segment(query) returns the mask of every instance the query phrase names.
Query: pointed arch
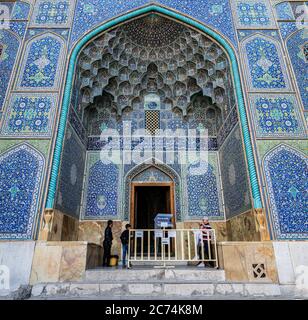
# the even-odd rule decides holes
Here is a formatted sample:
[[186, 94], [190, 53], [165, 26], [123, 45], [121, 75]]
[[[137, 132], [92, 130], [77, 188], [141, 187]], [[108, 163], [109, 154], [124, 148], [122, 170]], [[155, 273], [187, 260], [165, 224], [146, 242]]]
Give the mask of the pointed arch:
[[307, 210], [308, 206], [307, 190], [308, 186], [308, 159], [303, 153], [289, 145], [283, 144], [279, 144], [265, 155], [263, 159], [265, 179], [269, 197], [269, 204], [271, 208], [271, 216], [273, 228], [277, 239], [285, 240], [308, 239], [308, 214]]
[[0, 35], [3, 34], [0, 40], [0, 44], [2, 48], [0, 56], [0, 71], [1, 69], [0, 76], [0, 112], [4, 108], [5, 100], [6, 95], [8, 90], [8, 86], [13, 77], [12, 76], [13, 70], [15, 63], [16, 57], [20, 47], [20, 40], [17, 35], [10, 30], [6, 30], [2, 29], [4, 30], [0, 30]]
[[247, 84], [251, 91], [255, 91], [257, 92], [261, 90], [276, 91], [289, 91], [291, 87], [285, 63], [282, 58], [284, 56], [282, 50], [280, 43], [272, 37], [257, 32], [247, 37], [242, 41], [241, 48], [245, 59], [244, 70]]
[[7, 150], [0, 155], [0, 188], [1, 192], [0, 203], [2, 214], [0, 214], [0, 239], [32, 239], [37, 216], [42, 181], [45, 164], [45, 158], [41, 153], [28, 143], [22, 143]]
[[47, 208], [52, 208], [54, 204], [60, 162], [66, 122], [71, 98], [71, 90], [73, 82], [77, 59], [80, 52], [87, 43], [101, 33], [121, 23], [123, 23], [133, 18], [149, 13], [156, 12], [165, 16], [171, 18], [195, 28], [201, 32], [212, 38], [220, 44], [227, 53], [230, 60], [237, 99], [238, 108], [241, 122], [246, 153], [255, 208], [262, 208], [260, 190], [256, 170], [246, 111], [244, 101], [238, 65], [237, 58], [232, 46], [220, 35], [208, 27], [178, 12], [157, 5], [149, 4], [149, 5], [135, 10], [113, 19], [99, 26], [84, 36], [76, 45], [73, 49], [70, 58], [65, 87], [60, 119], [57, 135], [54, 155], [46, 205]]
[[[17, 79], [17, 89], [22, 90], [33, 90], [34, 88], [39, 91], [59, 88], [62, 77], [60, 76], [64, 66], [65, 40], [60, 36], [53, 32], [45, 32], [31, 38], [26, 44], [24, 56]], [[54, 73], [51, 69], [55, 69]]]
[[178, 173], [171, 167], [154, 158], [152, 158], [147, 160], [142, 163], [137, 165], [127, 172], [124, 178], [124, 218], [128, 221], [128, 214], [130, 206], [131, 183], [135, 177], [142, 173], [151, 168], [155, 168], [163, 173], [170, 178], [175, 185], [175, 208], [176, 210], [175, 215], [177, 220], [181, 220], [182, 215], [181, 208], [181, 204], [180, 195], [182, 191], [181, 179]]

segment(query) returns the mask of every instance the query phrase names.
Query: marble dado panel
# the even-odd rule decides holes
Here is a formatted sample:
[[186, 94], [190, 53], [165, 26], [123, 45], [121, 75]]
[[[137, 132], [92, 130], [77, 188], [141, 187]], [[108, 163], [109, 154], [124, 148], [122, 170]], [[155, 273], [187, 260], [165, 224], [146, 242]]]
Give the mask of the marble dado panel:
[[[228, 241], [228, 237], [226, 223], [225, 221], [210, 221], [210, 223], [212, 227], [215, 231], [217, 241]], [[186, 221], [182, 223], [177, 223], [177, 228], [192, 229], [199, 229], [199, 224], [202, 222], [200, 221]]]
[[[104, 232], [107, 225], [107, 221], [79, 221], [78, 240], [81, 241], [87, 241], [91, 243], [94, 243], [98, 245], [103, 245], [104, 236]], [[121, 256], [121, 245], [120, 236], [127, 222], [123, 221], [113, 221], [113, 226], [112, 230], [113, 234], [113, 241], [111, 251], [111, 255], [117, 255]]]
[[30, 279], [30, 284], [49, 282], [62, 282], [77, 281], [81, 280], [86, 269], [99, 266], [102, 262], [102, 249], [100, 246], [82, 241], [55, 241], [45, 242], [38, 241], [35, 248]]
[[76, 219], [70, 216], [64, 214], [60, 211], [58, 210], [54, 210], [53, 220], [50, 234], [48, 240], [51, 241], [77, 241], [78, 239], [78, 231], [79, 221]]
[[275, 241], [273, 243], [276, 260], [278, 273], [279, 283], [288, 285], [296, 283], [297, 277], [302, 278], [303, 280], [304, 272], [308, 265], [308, 242], [300, 241], [293, 242], [289, 241], [285, 241], [281, 242]]
[[260, 241], [260, 234], [256, 227], [255, 215], [252, 209], [244, 213], [227, 220], [226, 223], [227, 237], [228, 241]]
[[[261, 237], [259, 232], [256, 227], [256, 223], [255, 216], [253, 210], [249, 210], [249, 211], [231, 218], [226, 221], [209, 221], [216, 234], [216, 238], [218, 242], [223, 241], [260, 241]], [[185, 229], [199, 229], [199, 225], [201, 221], [185, 221], [182, 227]], [[177, 222], [177, 228], [180, 228], [180, 224]]]
[[[218, 245], [218, 249], [219, 267], [225, 270], [226, 280], [230, 281], [253, 282], [269, 282], [278, 283], [278, 278], [274, 250], [272, 242], [220, 242]], [[265, 274], [265, 278], [256, 278], [254, 275], [254, 270], [253, 265], [259, 265], [264, 265]]]
[[[28, 285], [30, 277], [31, 269], [35, 245], [35, 241], [0, 241], [0, 265], [4, 265], [8, 267], [10, 272], [9, 291], [13, 291], [18, 289], [20, 285]], [[2, 286], [0, 292], [2, 291]]]

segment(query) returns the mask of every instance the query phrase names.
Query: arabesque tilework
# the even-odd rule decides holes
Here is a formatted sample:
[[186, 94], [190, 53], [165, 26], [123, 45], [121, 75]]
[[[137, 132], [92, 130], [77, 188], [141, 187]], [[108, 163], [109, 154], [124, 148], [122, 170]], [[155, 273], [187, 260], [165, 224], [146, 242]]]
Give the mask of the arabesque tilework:
[[258, 137], [277, 137], [290, 136], [305, 137], [305, 129], [302, 118], [300, 114], [298, 103], [294, 95], [262, 94], [250, 96], [251, 108]]
[[38, 0], [35, 4], [31, 24], [33, 26], [58, 27], [69, 27], [71, 21], [73, 6], [74, 1], [68, 0]]
[[1, 114], [3, 110], [4, 105], [4, 101], [6, 94], [8, 85], [11, 77], [12, 69], [13, 69], [17, 53], [19, 46], [19, 39], [11, 31], [7, 30], [0, 30], [0, 47], [1, 51], [0, 60], [0, 71], [1, 69], [0, 76], [0, 120], [1, 118]]
[[306, 156], [293, 148], [282, 144], [271, 151], [264, 157], [264, 169], [270, 201], [270, 205], [275, 232], [278, 239], [308, 239], [308, 214], [307, 210], [308, 206], [307, 196], [308, 180], [308, 162]]
[[272, 14], [270, 3], [268, 0], [232, 0], [232, 9], [236, 25], [240, 28], [254, 28], [252, 29], [261, 28], [271, 28], [275, 27], [274, 20]]
[[24, 137], [28, 136], [45, 137], [50, 137], [52, 133], [52, 128], [55, 110], [56, 108], [56, 96], [53, 94], [41, 94], [35, 93], [31, 94], [27, 93], [25, 94], [17, 93], [12, 95], [6, 112], [1, 134], [8, 136], [13, 136]]
[[24, 61], [20, 69], [17, 87], [20, 89], [43, 90], [57, 89], [60, 85], [63, 62], [64, 41], [59, 37], [53, 34], [46, 33], [30, 40], [27, 45], [24, 55]]
[[[147, 33], [146, 29], [154, 18], [153, 14], [145, 23], [125, 25], [135, 31], [135, 37], [125, 39], [125, 47], [118, 43], [119, 34], [112, 30], [107, 37], [99, 36], [83, 53], [83, 61], [76, 70], [76, 81], [73, 85], [72, 104], [66, 130], [55, 208], [75, 218], [99, 220], [111, 218], [128, 220], [129, 214], [130, 182], [144, 182], [166, 181], [175, 183], [175, 208], [177, 221], [200, 219], [204, 214], [215, 220], [228, 219], [251, 209], [250, 188], [239, 125], [238, 110], [233, 92], [232, 77], [225, 51], [217, 44], [213, 45], [196, 31], [190, 31], [173, 23], [161, 23], [159, 32]], [[70, 55], [65, 48], [72, 48], [83, 36], [109, 20], [130, 11], [154, 3], [150, 0], [39, 0], [3, 3], [9, 7], [11, 18], [9, 29], [0, 29], [0, 140], [0, 239], [31, 239], [43, 205], [41, 195], [48, 189], [47, 185], [42, 186], [46, 158], [52, 158], [51, 137], [56, 137], [56, 123], [60, 115], [62, 90], [65, 82], [64, 66]], [[307, 133], [303, 121], [302, 106], [308, 111], [307, 80], [307, 34], [299, 28], [298, 22], [303, 16], [304, 1], [236, 0], [158, 0], [155, 4], [192, 18], [220, 34], [234, 49], [239, 58], [244, 94], [247, 98], [250, 130], [253, 139], [252, 144], [291, 141], [294, 148], [284, 145], [272, 147], [258, 171], [264, 172], [269, 198], [264, 199], [274, 226], [274, 236], [279, 239], [307, 239], [307, 202], [304, 191], [307, 181], [307, 163], [296, 142], [303, 142]], [[207, 173], [200, 176], [190, 175], [190, 167], [178, 164], [164, 164], [118, 165], [100, 161], [99, 151], [104, 144], [100, 139], [100, 133], [107, 128], [113, 128], [123, 132], [123, 121], [132, 121], [132, 130], [145, 128], [145, 112], [142, 98], [150, 93], [162, 97], [159, 108], [161, 129], [210, 129], [209, 148], [211, 154]], [[91, 118], [84, 117], [83, 111], [101, 95], [103, 88], [97, 85], [110, 80], [107, 90], [116, 98], [102, 102], [105, 108], [93, 108]], [[133, 46], [137, 39], [145, 43], [158, 43], [157, 52], [150, 46], [145, 50]], [[180, 41], [173, 41], [178, 30], [184, 33]], [[143, 144], [136, 140], [130, 148], [138, 148]], [[38, 151], [40, 143], [44, 145], [44, 156]], [[203, 48], [203, 59], [198, 55], [197, 48]], [[172, 144], [164, 145], [164, 157]], [[190, 92], [192, 101], [187, 100], [185, 89]], [[104, 54], [100, 58], [98, 48], [104, 48]], [[171, 26], [176, 33], [164, 32]], [[92, 122], [90, 131], [86, 121]], [[85, 92], [80, 94], [81, 83]]]
[[291, 35], [287, 40], [287, 46], [291, 62], [295, 75], [300, 92], [302, 101], [304, 106], [305, 110], [308, 110], [308, 76], [307, 78], [308, 70], [308, 55], [307, 51], [308, 43], [308, 37], [307, 30], [302, 29]]
[[31, 239], [33, 233], [33, 229], [37, 213], [45, 162], [44, 157], [28, 144], [22, 144], [5, 152], [0, 155], [0, 217], [0, 239]]
[[276, 40], [257, 34], [245, 39], [242, 44], [243, 52], [246, 63], [247, 61], [246, 70], [247, 80], [249, 88], [253, 91], [270, 91], [274, 90], [285, 91], [290, 91], [290, 84], [285, 65], [285, 63], [282, 58], [283, 56], [280, 45]]

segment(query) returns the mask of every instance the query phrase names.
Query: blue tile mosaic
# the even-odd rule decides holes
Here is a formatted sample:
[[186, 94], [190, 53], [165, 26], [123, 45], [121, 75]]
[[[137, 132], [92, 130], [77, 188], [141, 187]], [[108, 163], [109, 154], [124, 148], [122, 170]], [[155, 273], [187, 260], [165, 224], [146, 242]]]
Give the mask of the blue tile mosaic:
[[283, 39], [285, 39], [291, 34], [294, 32], [296, 32], [298, 29], [295, 22], [281, 22], [277, 23], [279, 24], [280, 31]]
[[52, 127], [56, 105], [56, 96], [51, 94], [44, 93], [44, 95], [38, 94], [16, 94], [18, 93], [12, 95], [6, 111], [5, 118], [1, 132], [2, 135], [6, 135], [22, 137], [23, 136], [50, 137], [52, 133]]
[[[119, 180], [119, 166], [113, 163], [104, 163], [99, 158], [99, 153], [95, 154], [89, 152], [88, 156], [86, 185], [85, 183], [84, 207], [82, 215], [83, 219], [89, 219], [93, 218], [98, 219], [113, 217], [114, 219], [118, 214]], [[95, 162], [91, 158], [91, 156], [97, 159], [97, 154], [99, 159]]]
[[38, 0], [36, 2], [32, 16], [31, 25], [34, 26], [41, 26], [43, 25], [47, 27], [61, 27], [61, 28], [70, 26], [71, 18], [73, 15], [73, 1], [68, 0]]
[[[117, 16], [135, 8], [141, 7], [153, 2], [150, 0], [135, 0], [131, 1], [111, 0], [78, 0], [76, 5], [75, 14], [72, 30], [71, 45], [84, 34], [95, 26], [113, 17]], [[187, 1], [161, 0], [155, 2], [158, 3], [187, 15], [191, 16], [200, 21], [214, 28], [230, 39], [234, 46], [237, 47], [234, 28], [232, 22], [230, 5], [228, 0], [203, 0]]]
[[290, 147], [284, 145], [280, 145], [266, 155], [264, 159], [264, 169], [270, 201], [273, 224], [277, 239], [284, 240], [308, 239], [308, 200], [307, 196], [308, 180], [308, 162], [306, 156]]
[[52, 34], [43, 34], [43, 35], [33, 38], [28, 44], [25, 51], [23, 63], [20, 69], [20, 75], [18, 81], [18, 88], [23, 89], [32, 89], [34, 88], [42, 90], [56, 88], [59, 86], [60, 79], [60, 72], [62, 72], [64, 44], [62, 39]]
[[291, 36], [287, 41], [287, 46], [291, 62], [295, 75], [300, 92], [302, 100], [305, 110], [308, 110], [308, 90], [307, 92], [308, 84], [308, 78], [307, 76], [308, 72], [308, 68], [307, 57], [304, 52], [306, 46], [307, 48], [307, 42], [308, 42], [306, 34], [304, 28]]
[[37, 213], [45, 162], [43, 156], [27, 144], [22, 144], [0, 155], [0, 239], [31, 239], [33, 233], [33, 229]]
[[10, 29], [17, 35], [21, 38], [23, 38], [26, 32], [27, 22], [17, 21], [11, 21], [10, 24]]
[[274, 19], [273, 18], [270, 5], [267, 0], [235, 0], [231, 1], [233, 10], [235, 17], [235, 22], [238, 28], [256, 28], [260, 27], [262, 28], [275, 27]]
[[132, 180], [134, 182], [170, 182], [172, 181], [171, 177], [166, 174], [155, 167], [150, 167], [152, 168], [147, 169], [135, 176]]
[[31, 8], [29, 3], [18, 1], [17, 1], [14, 6], [12, 12], [11, 19], [18, 20], [27, 20], [29, 15], [30, 9]]
[[8, 30], [0, 30], [0, 46], [1, 50], [0, 61], [0, 71], [1, 69], [0, 76], [0, 116], [4, 105], [4, 101], [14, 65], [18, 49], [19, 49], [19, 41], [17, 37], [13, 33]]
[[245, 212], [251, 209], [251, 203], [248, 178], [245, 159], [239, 126], [237, 125], [221, 147], [219, 153], [222, 187], [223, 189], [226, 219], [228, 219]]
[[299, 112], [299, 106], [294, 95], [268, 95], [255, 95], [250, 97], [251, 105], [251, 109], [253, 113], [257, 135], [259, 137], [274, 137], [293, 136], [304, 137], [305, 135], [304, 125]]
[[238, 30], [238, 37], [239, 41], [243, 41], [246, 38], [255, 34], [262, 35], [264, 35], [270, 38], [273, 38], [279, 41], [281, 39], [277, 30], [263, 29], [264, 30], [258, 29], [251, 29], [245, 30], [241, 29], [243, 30]]
[[[216, 217], [223, 217], [224, 215], [220, 208], [219, 185], [219, 181], [217, 178], [217, 174], [211, 164], [203, 162], [198, 162], [190, 165], [187, 169], [187, 182], [188, 204], [188, 218], [197, 217], [207, 216], [211, 218]], [[196, 174], [195, 170], [198, 171], [201, 170], [202, 174]], [[204, 174], [203, 171], [207, 171]]]
[[246, 69], [246, 73], [249, 86], [253, 91], [267, 91], [275, 90], [286, 91], [290, 89], [289, 79], [288, 78], [285, 63], [282, 59], [283, 55], [280, 45], [276, 40], [259, 35], [255, 35], [243, 41], [243, 51], [247, 62]]
[[295, 20], [294, 14], [293, 13], [292, 8], [289, 2], [284, 2], [277, 4], [275, 8], [276, 8], [276, 13], [278, 21], [279, 20]]
[[86, 154], [85, 146], [81, 142], [72, 128], [68, 126], [66, 131], [66, 135], [62, 158], [56, 202], [56, 208], [60, 210], [61, 212], [79, 219], [84, 173]]

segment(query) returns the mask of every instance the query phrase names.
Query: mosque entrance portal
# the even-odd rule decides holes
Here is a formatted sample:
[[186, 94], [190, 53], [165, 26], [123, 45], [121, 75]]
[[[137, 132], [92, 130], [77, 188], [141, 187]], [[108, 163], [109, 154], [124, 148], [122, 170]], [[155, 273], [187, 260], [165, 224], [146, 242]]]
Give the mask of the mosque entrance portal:
[[161, 184], [157, 183], [139, 183], [133, 183], [132, 188], [132, 203], [131, 220], [135, 229], [155, 229], [155, 224], [154, 220], [156, 215], [159, 213], [174, 213], [174, 208], [173, 201], [174, 197], [173, 192], [173, 183], [165, 183]]

